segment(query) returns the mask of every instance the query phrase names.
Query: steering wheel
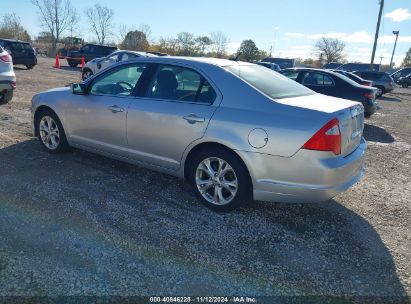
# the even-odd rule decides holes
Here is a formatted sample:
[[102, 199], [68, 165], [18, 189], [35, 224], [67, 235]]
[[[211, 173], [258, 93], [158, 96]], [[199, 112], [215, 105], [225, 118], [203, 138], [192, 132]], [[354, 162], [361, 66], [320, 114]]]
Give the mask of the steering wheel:
[[192, 92], [188, 93], [177, 99], [180, 100], [185, 100], [183, 99], [190, 97], [190, 96], [194, 96], [198, 93], [196, 92]]
[[115, 84], [122, 86], [123, 87], [126, 87], [124, 88], [131, 91], [132, 89], [133, 91], [134, 86], [129, 83], [125, 81], [120, 81]]

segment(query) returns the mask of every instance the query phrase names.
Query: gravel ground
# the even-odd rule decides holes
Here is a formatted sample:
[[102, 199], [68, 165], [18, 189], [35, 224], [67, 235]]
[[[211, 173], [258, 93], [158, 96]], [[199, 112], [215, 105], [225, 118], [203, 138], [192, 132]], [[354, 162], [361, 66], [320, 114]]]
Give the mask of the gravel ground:
[[39, 58], [39, 65], [30, 71], [16, 67], [18, 85], [13, 102], [0, 107], [0, 296], [117, 295], [287, 295], [367, 296], [372, 297], [397, 297], [395, 303], [407, 301], [405, 297], [411, 295], [411, 237], [410, 212], [411, 183], [410, 179], [411, 149], [411, 89], [398, 89], [380, 100], [381, 110], [366, 122], [364, 135], [369, 145], [366, 157], [366, 174], [364, 179], [345, 193], [328, 202], [316, 204], [285, 204], [256, 202], [228, 214], [216, 214], [197, 203], [188, 185], [179, 179], [77, 150], [61, 155], [49, 155], [30, 134], [30, 99], [35, 92], [80, 80], [79, 70], [65, 68], [58, 70], [51, 68], [54, 60]]

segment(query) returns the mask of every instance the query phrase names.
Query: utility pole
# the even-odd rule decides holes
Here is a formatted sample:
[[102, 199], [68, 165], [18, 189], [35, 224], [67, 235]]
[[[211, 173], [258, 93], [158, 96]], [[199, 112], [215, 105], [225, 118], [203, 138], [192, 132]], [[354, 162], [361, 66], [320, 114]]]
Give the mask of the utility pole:
[[392, 54], [392, 55], [390, 63], [390, 69], [392, 68], [393, 58], [395, 51], [398, 38], [399, 34], [399, 31], [393, 31], [393, 34], [397, 36], [396, 37], [394, 47]]
[[385, 57], [381, 56], [380, 56], [380, 65], [381, 67], [382, 59]]
[[380, 23], [384, 5], [384, 0], [380, 0], [380, 7], [377, 24], [375, 35], [374, 43], [373, 48], [371, 60], [370, 66], [370, 70], [373, 70], [373, 67], [375, 55], [379, 33]]

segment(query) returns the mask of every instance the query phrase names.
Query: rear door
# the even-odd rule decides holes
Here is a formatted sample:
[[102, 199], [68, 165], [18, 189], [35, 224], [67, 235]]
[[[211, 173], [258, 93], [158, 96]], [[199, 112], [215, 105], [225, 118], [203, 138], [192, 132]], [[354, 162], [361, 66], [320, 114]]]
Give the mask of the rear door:
[[180, 163], [183, 153], [189, 144], [203, 136], [210, 120], [221, 100], [221, 95], [200, 72], [188, 67], [173, 65], [158, 65], [143, 90], [129, 105], [127, 120], [127, 137], [129, 148], [132, 152], [132, 157], [140, 161], [165, 168], [176, 170], [180, 167]]

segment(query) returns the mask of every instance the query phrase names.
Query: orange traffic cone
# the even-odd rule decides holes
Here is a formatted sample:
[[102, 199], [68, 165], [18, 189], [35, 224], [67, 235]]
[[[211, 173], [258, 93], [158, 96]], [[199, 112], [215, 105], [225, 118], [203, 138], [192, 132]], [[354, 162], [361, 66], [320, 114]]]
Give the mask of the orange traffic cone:
[[60, 69], [59, 58], [58, 54], [56, 54], [55, 65], [52, 67]]
[[82, 57], [81, 64], [83, 70], [85, 66], [85, 60], [83, 55]]

